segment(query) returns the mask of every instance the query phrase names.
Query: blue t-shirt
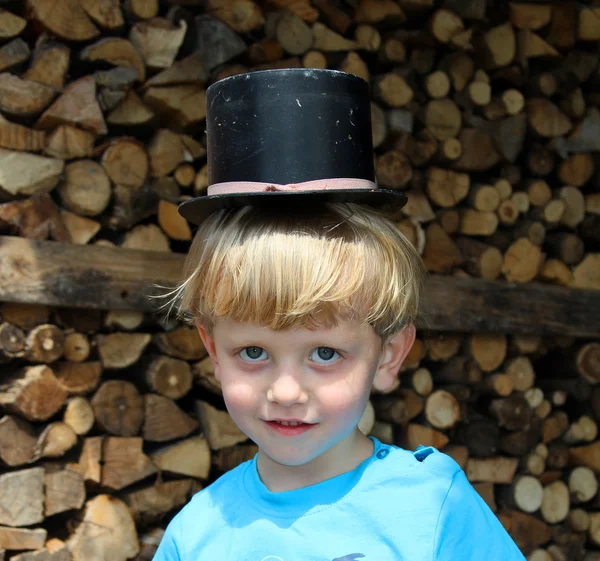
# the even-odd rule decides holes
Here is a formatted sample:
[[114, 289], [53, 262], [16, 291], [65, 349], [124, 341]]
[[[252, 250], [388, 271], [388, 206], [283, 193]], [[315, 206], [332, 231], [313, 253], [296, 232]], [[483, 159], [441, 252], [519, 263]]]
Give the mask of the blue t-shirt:
[[381, 443], [377, 438], [370, 437], [374, 444], [374, 454], [351, 471], [309, 487], [277, 493], [270, 492], [260, 479], [255, 458], [238, 466], [195, 495], [168, 526], [153, 561], [385, 561], [526, 561], [518, 548], [493, 513], [470, 484], [454, 460], [432, 448], [422, 448], [415, 453]]

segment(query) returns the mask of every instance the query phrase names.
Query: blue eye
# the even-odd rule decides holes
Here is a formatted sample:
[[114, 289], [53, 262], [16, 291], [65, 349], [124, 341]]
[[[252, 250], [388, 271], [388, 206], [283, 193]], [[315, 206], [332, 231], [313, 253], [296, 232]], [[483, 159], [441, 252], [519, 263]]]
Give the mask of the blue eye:
[[[330, 348], [326, 347], [317, 347], [313, 352], [312, 356], [316, 354], [320, 360], [312, 359], [319, 364], [332, 364], [337, 361], [340, 355], [334, 350]], [[320, 362], [321, 359], [324, 362]], [[331, 359], [335, 358], [335, 360]]]
[[[266, 352], [261, 347], [255, 346], [250, 346], [252, 347], [247, 347], [241, 350], [240, 353], [241, 358], [250, 362], [258, 362], [263, 353], [266, 355]], [[242, 355], [245, 353], [247, 358]]]

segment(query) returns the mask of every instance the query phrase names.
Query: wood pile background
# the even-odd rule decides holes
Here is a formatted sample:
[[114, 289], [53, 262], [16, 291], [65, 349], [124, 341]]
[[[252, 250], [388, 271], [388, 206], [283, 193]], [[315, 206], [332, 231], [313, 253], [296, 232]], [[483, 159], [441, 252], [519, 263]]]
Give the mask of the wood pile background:
[[[406, 190], [410, 198], [400, 227], [421, 252], [430, 273], [521, 283], [537, 282], [600, 290], [600, 200], [598, 167], [600, 143], [600, 3], [434, 0], [168, 0], [28, 0], [24, 2], [0, 0], [0, 234], [31, 239], [185, 253], [193, 231], [176, 213], [177, 203], [206, 190], [204, 127], [206, 86], [220, 78], [249, 70], [290, 67], [336, 68], [370, 80], [377, 179], [383, 187]], [[166, 523], [192, 494], [257, 451], [227, 416], [203, 346], [194, 330], [157, 314], [127, 310], [101, 311], [4, 302], [0, 307], [0, 558], [22, 561], [111, 561], [151, 559]], [[563, 336], [430, 332], [423, 326], [395, 391], [373, 397], [361, 425], [383, 440], [407, 447], [430, 443], [454, 456], [531, 561], [600, 561], [600, 437], [600, 341]]]

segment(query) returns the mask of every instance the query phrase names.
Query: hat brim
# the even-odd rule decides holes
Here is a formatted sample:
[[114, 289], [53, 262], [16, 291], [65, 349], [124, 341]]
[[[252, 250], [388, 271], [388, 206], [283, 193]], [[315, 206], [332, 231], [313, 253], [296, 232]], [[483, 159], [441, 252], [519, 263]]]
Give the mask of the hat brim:
[[324, 203], [352, 203], [368, 205], [394, 217], [407, 202], [407, 196], [400, 191], [380, 189], [357, 189], [339, 190], [330, 190], [306, 191], [300, 192], [278, 191], [237, 194], [215, 195], [210, 195], [194, 198], [181, 203], [178, 208], [179, 214], [191, 223], [198, 225], [212, 213], [219, 210], [237, 208], [245, 206], [274, 206], [283, 208], [290, 205], [294, 208], [316, 207]]

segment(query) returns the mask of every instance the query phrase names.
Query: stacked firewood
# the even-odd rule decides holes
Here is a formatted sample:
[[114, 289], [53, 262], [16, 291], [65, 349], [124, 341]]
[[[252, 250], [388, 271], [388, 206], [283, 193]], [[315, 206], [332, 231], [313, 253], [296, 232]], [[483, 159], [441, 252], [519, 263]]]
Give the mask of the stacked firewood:
[[[0, 234], [30, 239], [184, 253], [194, 232], [177, 213], [177, 203], [207, 191], [204, 127], [206, 87], [219, 78], [253, 70], [294, 67], [341, 69], [361, 76], [371, 83], [374, 156], [379, 185], [407, 192], [410, 201], [398, 226], [421, 252], [429, 272], [517, 283], [543, 282], [581, 289], [600, 289], [600, 199], [596, 163], [600, 140], [599, 56], [600, 7], [583, 3], [435, 0], [167, 0], [4, 0], [0, 9]], [[161, 315], [136, 311], [74, 310], [65, 302], [62, 308], [7, 302], [0, 307], [0, 549], [17, 561], [150, 559], [167, 521], [195, 492], [257, 451], [226, 414], [209, 359], [195, 331]], [[374, 395], [361, 424], [363, 431], [401, 446], [434, 445], [453, 456], [532, 561], [600, 560], [600, 503], [596, 474], [600, 472], [600, 385], [600, 342], [564, 337], [421, 332], [396, 389], [387, 395]]]

